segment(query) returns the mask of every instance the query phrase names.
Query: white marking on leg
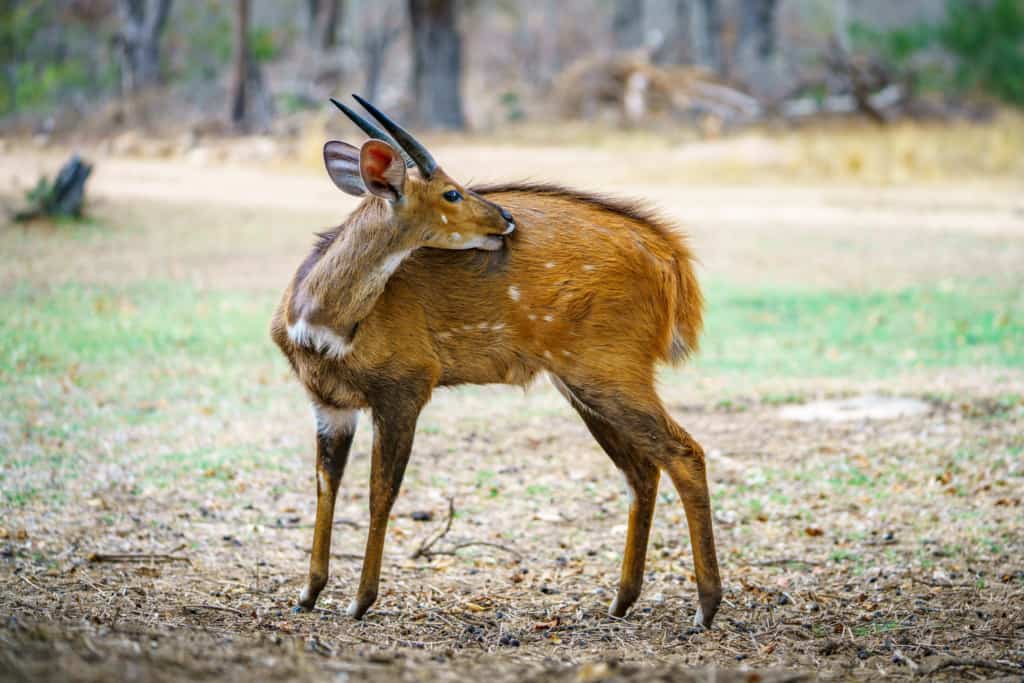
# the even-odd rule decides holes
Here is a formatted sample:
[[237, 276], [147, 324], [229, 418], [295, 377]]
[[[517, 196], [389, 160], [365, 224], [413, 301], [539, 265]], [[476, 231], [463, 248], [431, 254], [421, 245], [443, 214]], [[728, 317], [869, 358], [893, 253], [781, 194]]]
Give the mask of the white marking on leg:
[[358, 411], [328, 407], [314, 402], [312, 408], [318, 434], [326, 436], [340, 436], [353, 434], [356, 429], [358, 418]]
[[330, 484], [327, 476], [323, 470], [318, 470], [317, 475], [319, 490], [321, 492], [326, 492], [330, 490]]
[[559, 392], [564, 396], [578, 409], [602, 420], [608, 422], [602, 415], [580, 400], [576, 394], [558, 377], [549, 373], [549, 379]]
[[358, 613], [358, 603], [356, 599], [353, 599], [350, 603], [346, 611], [347, 615], [351, 617], [356, 617]]
[[322, 354], [330, 358], [339, 359], [345, 356], [352, 349], [352, 342], [329, 328], [324, 326], [310, 324], [303, 318], [288, 327], [288, 337], [297, 346], [309, 349]]
[[305, 605], [309, 603], [307, 602], [311, 599], [312, 595], [311, 587], [307, 584], [303, 588], [300, 593], [299, 600], [300, 604]]
[[519, 301], [521, 295], [518, 287], [513, 285], [508, 288], [508, 294], [509, 298], [513, 301]]
[[694, 619], [694, 625], [698, 627], [704, 627], [704, 619], [702, 607], [698, 605]]

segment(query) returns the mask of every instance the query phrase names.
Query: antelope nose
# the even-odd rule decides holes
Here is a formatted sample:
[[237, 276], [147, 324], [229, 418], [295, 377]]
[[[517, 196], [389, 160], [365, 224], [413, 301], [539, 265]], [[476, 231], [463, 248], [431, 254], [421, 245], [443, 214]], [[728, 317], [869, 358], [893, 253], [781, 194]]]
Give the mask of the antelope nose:
[[500, 208], [500, 214], [506, 222], [506, 228], [503, 234], [509, 234], [514, 231], [516, 226], [514, 217], [504, 208]]

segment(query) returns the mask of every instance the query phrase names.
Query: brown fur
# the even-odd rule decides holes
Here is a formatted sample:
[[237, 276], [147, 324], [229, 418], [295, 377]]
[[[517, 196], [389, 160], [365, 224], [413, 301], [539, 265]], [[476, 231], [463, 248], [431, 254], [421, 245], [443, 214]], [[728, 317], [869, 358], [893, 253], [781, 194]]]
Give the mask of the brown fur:
[[[621, 617], [639, 593], [659, 469], [668, 472], [679, 490], [689, 518], [704, 623], [709, 626], [721, 596], [701, 449], [663, 410], [653, 387], [656, 364], [678, 360], [697, 348], [702, 322], [702, 298], [692, 265], [693, 257], [675, 228], [638, 205], [549, 185], [517, 184], [480, 187], [467, 192], [469, 218], [452, 220], [486, 234], [498, 205], [514, 215], [517, 227], [498, 251], [416, 248], [385, 282], [377, 282], [375, 269], [387, 255], [410, 247], [409, 229], [397, 225], [400, 216], [434, 240], [435, 211], [446, 207], [423, 198], [415, 208], [390, 206], [377, 197], [366, 200], [341, 227], [322, 235], [284, 294], [271, 324], [271, 334], [317, 405], [346, 409], [372, 409], [375, 437], [371, 482], [371, 525], [359, 591], [350, 613], [360, 617], [375, 599], [388, 511], [397, 493], [412, 443], [417, 415], [436, 386], [493, 383], [526, 384], [539, 372], [549, 372], [636, 491], [619, 595], [611, 611]], [[355, 329], [350, 352], [334, 359], [290, 340], [288, 331], [303, 311], [341, 335]], [[325, 580], [329, 534], [318, 531], [305, 607], [312, 607]], [[333, 492], [327, 491], [317, 525], [333, 507]]]

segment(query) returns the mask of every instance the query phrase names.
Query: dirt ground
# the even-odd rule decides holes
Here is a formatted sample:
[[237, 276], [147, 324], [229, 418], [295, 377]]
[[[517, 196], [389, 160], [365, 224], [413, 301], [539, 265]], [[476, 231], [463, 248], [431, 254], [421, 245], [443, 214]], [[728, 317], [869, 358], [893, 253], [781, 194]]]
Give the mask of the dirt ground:
[[[93, 395], [60, 378], [16, 378], [4, 392], [26, 412], [3, 418], [0, 445], [11, 463], [37, 457], [36, 488], [60, 493], [4, 506], [0, 523], [0, 680], [197, 680], [786, 681], [822, 679], [1024, 680], [1024, 370], [1017, 368], [938, 368], [900, 376], [782, 377], [705, 373], [693, 367], [666, 374], [662, 394], [673, 415], [707, 450], [725, 600], [712, 630], [692, 628], [696, 592], [682, 506], [663, 480], [642, 596], [625, 620], [607, 617], [624, 540], [627, 504], [620, 478], [571, 410], [546, 382], [529, 389], [475, 387], [438, 393], [420, 421], [414, 452], [389, 531], [380, 598], [362, 622], [343, 615], [358, 576], [367, 523], [369, 420], [361, 424], [339, 498], [331, 579], [314, 613], [291, 612], [305, 574], [314, 508], [312, 425], [301, 391], [281, 365], [239, 381], [234, 396], [205, 391], [147, 398], [148, 411], [167, 413], [160, 421], [113, 419], [137, 395], [106, 389]], [[835, 290], [890, 288], [980, 277], [1014, 286], [1024, 262], [1024, 203], [1008, 186], [981, 184], [891, 187], [679, 184], [658, 176], [656, 160], [626, 175], [614, 151], [453, 148], [438, 153], [453, 171], [479, 180], [527, 175], [648, 198], [688, 227], [705, 279], [753, 287], [797, 284]], [[351, 205], [320, 176], [301, 171], [153, 160], [101, 159], [95, 180], [97, 216], [113, 225], [97, 239], [4, 227], [1, 284], [46, 287], [62, 282], [104, 285], [164, 279], [271, 300], [310, 245], [310, 232], [336, 222]], [[823, 398], [906, 395], [925, 403], [921, 414], [884, 420], [794, 421], [783, 410]], [[185, 463], [163, 484], [146, 477], [147, 468], [204, 447], [239, 454], [240, 462]], [[0, 188], [29, 176], [54, 158], [17, 150], [0, 161]], [[412, 555], [446, 526], [450, 499], [455, 511], [450, 531], [419, 558]], [[73, 454], [77, 477], [46, 460], [57, 452]], [[85, 413], [68, 413], [62, 403], [89, 406]]]

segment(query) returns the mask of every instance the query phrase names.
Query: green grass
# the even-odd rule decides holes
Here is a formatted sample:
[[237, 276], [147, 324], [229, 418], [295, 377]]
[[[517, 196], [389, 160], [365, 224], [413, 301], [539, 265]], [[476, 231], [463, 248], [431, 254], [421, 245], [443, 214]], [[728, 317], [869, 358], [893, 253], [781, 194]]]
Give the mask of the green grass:
[[45, 292], [22, 286], [0, 297], [0, 373], [13, 378], [68, 371], [77, 367], [83, 370], [131, 364], [143, 372], [187, 359], [233, 364], [265, 362], [273, 352], [267, 332], [273, 301], [268, 297], [255, 297], [232, 293], [201, 292], [189, 286], [169, 283], [150, 283], [123, 288], [83, 287], [68, 284]]
[[713, 284], [706, 287], [707, 303], [706, 333], [696, 363], [701, 370], [780, 376], [879, 376], [891, 373], [943, 367], [1024, 367], [1024, 290], [990, 288], [980, 284], [958, 287], [919, 288], [893, 292], [862, 293], [768, 289], [757, 291]]
[[[856, 293], [768, 289], [759, 291], [716, 285], [708, 286], [706, 333], [696, 363], [702, 371], [779, 376], [862, 376], [930, 368], [963, 366], [1024, 367], [1024, 294], [1018, 291], [990, 289], [978, 285], [956, 289], [930, 288], [881, 293]], [[201, 291], [184, 284], [155, 282], [118, 288], [66, 285], [42, 292], [22, 285], [0, 296], [0, 374], [9, 382], [31, 376], [71, 372], [87, 377], [102, 368], [131, 366], [143, 373], [141, 381], [159, 384], [161, 370], [183, 369], [200, 362], [254, 368], [274, 362], [278, 354], [269, 341], [267, 327], [275, 299], [272, 295]]]

